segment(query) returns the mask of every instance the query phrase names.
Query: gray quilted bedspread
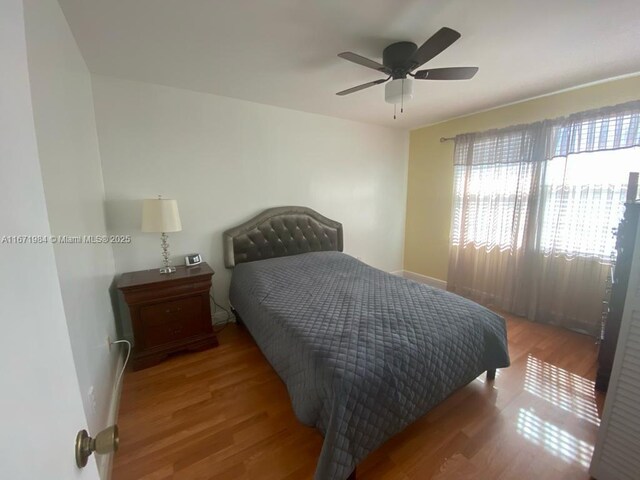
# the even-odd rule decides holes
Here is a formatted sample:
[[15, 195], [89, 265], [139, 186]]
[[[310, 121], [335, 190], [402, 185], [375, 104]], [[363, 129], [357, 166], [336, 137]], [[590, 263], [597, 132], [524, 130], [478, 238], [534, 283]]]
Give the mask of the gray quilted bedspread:
[[487, 369], [507, 367], [509, 363], [505, 323], [500, 316], [467, 299], [375, 269], [348, 255], [336, 252], [317, 252], [240, 264], [234, 268], [229, 299], [269, 362], [286, 384], [296, 416], [305, 424], [317, 427], [325, 437], [315, 475], [316, 480], [344, 480], [361, 460], [385, 441], [423, 415], [454, 391], [468, 383]]

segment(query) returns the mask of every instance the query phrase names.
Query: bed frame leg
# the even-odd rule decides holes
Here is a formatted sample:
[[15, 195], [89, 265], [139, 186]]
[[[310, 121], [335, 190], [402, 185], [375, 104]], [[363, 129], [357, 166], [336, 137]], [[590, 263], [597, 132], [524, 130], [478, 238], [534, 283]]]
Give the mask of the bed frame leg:
[[235, 321], [238, 326], [244, 328], [245, 326], [245, 325], [237, 311], [235, 309], [231, 308], [231, 311], [235, 318]]
[[356, 480], [356, 469], [353, 470], [353, 471], [347, 479], [348, 480]]
[[488, 371], [487, 369], [486, 376], [487, 380], [494, 380], [496, 376], [496, 369], [489, 369]]

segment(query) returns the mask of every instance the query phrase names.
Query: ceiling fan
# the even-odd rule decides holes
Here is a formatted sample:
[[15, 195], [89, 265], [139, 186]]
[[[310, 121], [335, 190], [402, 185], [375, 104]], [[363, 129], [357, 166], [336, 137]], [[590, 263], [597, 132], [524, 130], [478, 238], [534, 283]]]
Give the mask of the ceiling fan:
[[443, 27], [419, 47], [414, 42], [401, 42], [393, 43], [384, 49], [382, 64], [352, 52], [344, 52], [337, 55], [344, 59], [375, 70], [387, 75], [387, 78], [379, 79], [338, 92], [337, 95], [344, 96], [392, 80], [385, 87], [385, 100], [396, 105], [412, 98], [413, 94], [413, 85], [411, 77], [420, 80], [459, 80], [470, 79], [478, 72], [478, 67], [458, 67], [425, 69], [412, 73], [418, 68], [441, 53], [461, 37], [460, 33], [448, 27]]

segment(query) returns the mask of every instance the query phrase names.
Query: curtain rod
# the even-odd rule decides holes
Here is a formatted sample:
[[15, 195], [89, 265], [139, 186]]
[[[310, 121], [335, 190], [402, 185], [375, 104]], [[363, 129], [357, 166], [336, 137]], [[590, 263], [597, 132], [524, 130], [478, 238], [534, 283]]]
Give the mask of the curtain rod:
[[[640, 108], [640, 100], [634, 100], [610, 106], [601, 107], [578, 112], [564, 116], [557, 117], [552, 119], [548, 119], [526, 124], [517, 124], [502, 128], [492, 129], [474, 133], [486, 134], [492, 132], [496, 132], [513, 130], [531, 126], [532, 125], [544, 122], [560, 122], [570, 120], [574, 118], [581, 118], [588, 117], [593, 115], [614, 113], [631, 109], [636, 109]], [[455, 137], [441, 137], [440, 142], [442, 143], [455, 140]]]

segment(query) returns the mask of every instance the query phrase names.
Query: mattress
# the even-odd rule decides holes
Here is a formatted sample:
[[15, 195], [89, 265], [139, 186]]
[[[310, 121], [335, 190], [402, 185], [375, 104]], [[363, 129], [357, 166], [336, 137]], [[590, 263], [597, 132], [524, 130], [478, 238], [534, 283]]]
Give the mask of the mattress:
[[389, 438], [423, 415], [453, 392], [471, 381], [486, 370], [507, 367], [509, 362], [505, 322], [503, 318], [482, 306], [454, 294], [378, 270], [348, 255], [337, 252], [316, 252], [239, 264], [234, 268], [229, 299], [265, 356], [286, 385], [295, 414], [301, 422], [319, 429], [324, 439], [314, 478], [318, 480], [339, 480], [347, 478], [359, 462]]

